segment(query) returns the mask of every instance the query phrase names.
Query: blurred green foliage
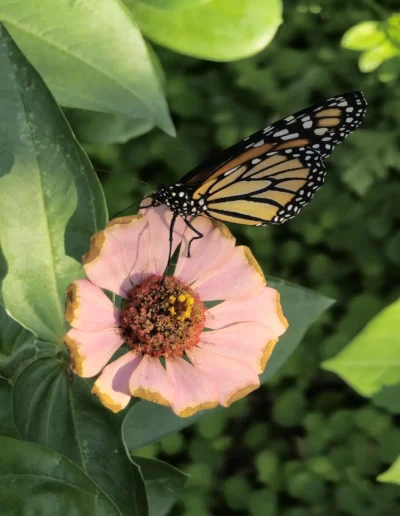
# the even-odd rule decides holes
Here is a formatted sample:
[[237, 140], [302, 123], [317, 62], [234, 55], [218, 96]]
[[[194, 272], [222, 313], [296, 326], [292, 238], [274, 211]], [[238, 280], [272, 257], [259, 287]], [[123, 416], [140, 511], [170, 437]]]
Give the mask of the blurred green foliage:
[[[250, 245], [266, 274], [282, 277], [337, 299], [337, 304], [320, 319], [282, 369], [261, 389], [228, 409], [205, 416], [194, 426], [141, 450], [140, 455], [164, 459], [192, 475], [182, 499], [170, 514], [188, 516], [205, 516], [209, 514], [268, 516], [393, 516], [400, 513], [400, 487], [374, 481], [400, 455], [400, 422], [398, 417], [356, 394], [336, 376], [320, 368], [320, 363], [338, 354], [381, 309], [399, 297], [400, 228], [400, 90], [395, 80], [382, 83], [377, 70], [367, 74], [358, 70], [358, 53], [341, 47], [342, 36], [354, 25], [378, 19], [372, 2], [334, 0], [286, 1], [283, 24], [272, 44], [257, 56], [228, 64], [208, 63], [157, 48], [167, 79], [167, 96], [178, 134], [175, 140], [156, 130], [122, 145], [86, 146], [102, 178], [111, 215], [133, 203], [161, 182], [171, 183], [209, 156], [252, 132], [311, 103], [342, 92], [362, 89], [370, 105], [362, 128], [348, 138], [327, 161], [327, 183], [300, 216], [282, 227], [250, 228], [236, 226], [231, 228], [240, 242]], [[390, 17], [397, 2], [386, 0], [378, 4]], [[400, 392], [393, 387], [393, 398]]]

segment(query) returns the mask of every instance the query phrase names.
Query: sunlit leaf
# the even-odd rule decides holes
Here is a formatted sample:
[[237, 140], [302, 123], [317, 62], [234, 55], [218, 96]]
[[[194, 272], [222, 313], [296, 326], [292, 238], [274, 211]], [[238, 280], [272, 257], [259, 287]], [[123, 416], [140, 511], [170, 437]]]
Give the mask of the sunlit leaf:
[[138, 0], [139, 2], [161, 9], [171, 10], [191, 8], [192, 7], [210, 2], [212, 0]]
[[18, 0], [11, 0], [0, 3], [0, 20], [4, 22], [17, 43], [44, 79], [59, 103], [64, 106], [116, 114], [149, 120], [172, 135], [174, 131], [160, 83], [141, 34], [134, 21], [119, 0], [87, 0], [76, 2], [67, 2], [63, 0], [34, 0], [22, 3]]
[[389, 469], [377, 477], [377, 480], [383, 482], [393, 483], [398, 484], [400, 485], [400, 457], [398, 457], [398, 458], [392, 465]]
[[370, 49], [380, 44], [385, 40], [385, 36], [380, 24], [376, 21], [367, 21], [358, 24], [350, 28], [343, 36], [341, 43], [342, 47], [352, 50], [357, 50], [361, 51]]
[[182, 53], [205, 59], [217, 61], [229, 61], [243, 58], [255, 54], [267, 46], [273, 38], [282, 20], [282, 5], [280, 0], [228, 0], [211, 0], [207, 3], [176, 11], [172, 14], [167, 10], [153, 7], [137, 0], [125, 0], [126, 4], [134, 15], [145, 35], [155, 42]]
[[360, 70], [365, 73], [370, 72], [374, 70], [384, 61], [392, 58], [400, 54], [400, 48], [395, 48], [390, 42], [386, 41], [380, 45], [373, 48], [365, 52], [360, 56], [359, 63]]
[[371, 396], [377, 393], [385, 386], [389, 386], [400, 382], [400, 337], [398, 329], [400, 318], [400, 299], [378, 314], [354, 340], [349, 344], [335, 357], [323, 363], [324, 368], [334, 372], [351, 385], [356, 391], [365, 396]]
[[82, 274], [81, 257], [87, 250], [91, 234], [105, 225], [107, 218], [104, 196], [99, 182], [87, 157], [75, 139], [63, 115], [41, 79], [16, 46], [0, 23], [0, 68], [1, 72], [0, 91], [0, 148], [5, 150], [0, 153], [0, 237], [5, 263], [1, 270], [3, 303], [12, 317], [43, 340], [59, 344], [64, 332], [64, 308], [65, 290], [69, 283]]

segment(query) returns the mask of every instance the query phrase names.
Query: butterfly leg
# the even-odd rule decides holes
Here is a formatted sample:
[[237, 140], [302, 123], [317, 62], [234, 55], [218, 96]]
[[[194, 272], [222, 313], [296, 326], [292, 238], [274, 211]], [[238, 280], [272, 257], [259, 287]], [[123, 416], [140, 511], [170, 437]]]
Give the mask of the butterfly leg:
[[187, 257], [190, 258], [191, 256], [190, 250], [193, 241], [198, 239], [203, 238], [204, 235], [200, 232], [191, 224], [189, 220], [185, 219], [184, 218], [185, 224], [197, 235], [190, 239], [188, 246]]
[[179, 215], [174, 213], [170, 223], [169, 232], [169, 251], [167, 264], [164, 273], [162, 277], [161, 283], [163, 283], [166, 273], [171, 261], [172, 256], [173, 240], [173, 233], [176, 220], [178, 216]]

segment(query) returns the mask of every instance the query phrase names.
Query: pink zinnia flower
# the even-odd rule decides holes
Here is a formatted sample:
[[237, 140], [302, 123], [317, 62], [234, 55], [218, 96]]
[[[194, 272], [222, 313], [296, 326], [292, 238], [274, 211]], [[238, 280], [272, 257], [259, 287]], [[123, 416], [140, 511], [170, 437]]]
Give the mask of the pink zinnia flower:
[[[174, 250], [181, 244], [174, 275], [162, 279], [168, 256], [168, 232], [172, 213], [164, 207], [156, 207], [143, 214], [115, 219], [92, 237], [91, 246], [83, 261], [88, 280], [76, 280], [67, 289], [66, 317], [72, 328], [65, 336], [74, 372], [83, 377], [99, 375], [92, 390], [105, 406], [115, 412], [122, 410], [134, 396], [172, 407], [177, 415], [184, 417], [219, 404], [227, 406], [260, 386], [259, 378], [279, 337], [287, 329], [287, 322], [282, 313], [278, 291], [267, 286], [261, 270], [248, 248], [235, 245], [235, 239], [224, 225], [204, 217], [197, 217], [192, 223], [205, 236], [192, 244], [191, 258], [186, 258], [188, 243], [193, 234], [179, 218], [175, 227], [173, 243]], [[123, 298], [121, 309], [116, 307], [102, 289], [106, 289]], [[107, 365], [114, 354], [124, 344], [127, 352]], [[205, 306], [208, 301], [221, 301], [210, 309]]]

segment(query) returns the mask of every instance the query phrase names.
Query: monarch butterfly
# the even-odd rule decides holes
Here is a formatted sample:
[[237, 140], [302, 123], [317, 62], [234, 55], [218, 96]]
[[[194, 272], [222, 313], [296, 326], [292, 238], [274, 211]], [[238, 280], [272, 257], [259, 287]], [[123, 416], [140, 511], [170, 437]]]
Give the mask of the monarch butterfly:
[[169, 239], [170, 246], [168, 264], [171, 258], [173, 229], [177, 217], [181, 216], [195, 235], [189, 242], [188, 255], [193, 241], [204, 236], [189, 222], [191, 217], [204, 216], [226, 222], [257, 226], [284, 223], [298, 214], [303, 207], [309, 203], [317, 190], [322, 186], [325, 176], [324, 158], [328, 157], [336, 146], [362, 122], [366, 109], [366, 102], [362, 92], [351, 92], [331, 98], [322, 103], [311, 106], [271, 125], [249, 136], [186, 174], [179, 182], [169, 186], [161, 185], [146, 198], [151, 198], [151, 204], [143, 207], [166, 205], [173, 213], [170, 226]]

